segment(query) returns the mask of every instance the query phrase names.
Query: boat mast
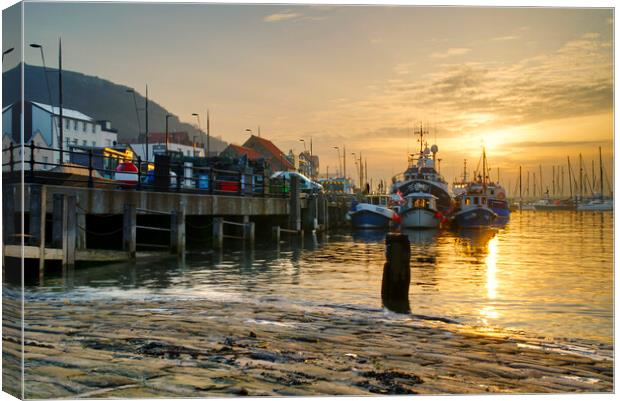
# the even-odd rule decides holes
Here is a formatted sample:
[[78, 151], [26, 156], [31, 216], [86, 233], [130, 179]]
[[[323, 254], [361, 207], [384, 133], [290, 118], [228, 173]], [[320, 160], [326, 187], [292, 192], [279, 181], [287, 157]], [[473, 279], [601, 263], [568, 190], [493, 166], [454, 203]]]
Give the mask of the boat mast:
[[540, 189], [540, 195], [542, 198], [543, 194], [543, 182], [542, 169], [542, 165], [539, 165], [539, 171]]
[[563, 166], [560, 166], [561, 170], [561, 186], [560, 193], [561, 191], [561, 196], [564, 197], [564, 171]]
[[579, 155], [579, 167], [580, 165], [579, 174], [579, 199], [581, 200], [583, 196], [583, 162], [581, 152]]
[[523, 167], [519, 166], [519, 190], [520, 206], [521, 208], [523, 198], [522, 197], [522, 168]]
[[535, 172], [533, 172], [533, 196], [535, 199], [537, 195], [536, 188], [537, 190], [537, 185], [536, 176]]
[[555, 196], [555, 176], [556, 172], [555, 169], [555, 165], [553, 165], [552, 168], [552, 195]]
[[595, 184], [595, 175], [594, 170], [595, 172], [594, 164], [595, 164], [594, 160], [592, 160], [592, 164], [591, 168], [592, 174], [592, 178], [591, 189], [592, 195], [594, 198]]
[[485, 149], [483, 146], [483, 193], [486, 194], [486, 176], [487, 172], [486, 165], [486, 156]]
[[602, 157], [601, 148], [599, 145], [599, 160], [600, 180], [600, 195], [602, 199], [603, 197], [603, 188], [604, 190], [603, 183], [603, 172]]
[[570, 161], [570, 156], [567, 156], [568, 165], [569, 183], [570, 198], [572, 199], [573, 197], [573, 193], [572, 186], [573, 182], [572, 181], [572, 173]]

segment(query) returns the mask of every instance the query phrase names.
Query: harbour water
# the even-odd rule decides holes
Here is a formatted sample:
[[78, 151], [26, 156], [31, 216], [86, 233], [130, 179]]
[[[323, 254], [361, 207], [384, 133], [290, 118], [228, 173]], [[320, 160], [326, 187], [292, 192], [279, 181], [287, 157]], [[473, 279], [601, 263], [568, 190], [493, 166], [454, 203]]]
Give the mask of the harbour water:
[[[446, 319], [483, 330], [491, 328], [521, 331], [529, 336], [613, 344], [613, 213], [540, 212], [525, 211], [513, 213], [507, 226], [490, 231], [455, 232], [444, 230], [409, 231], [412, 248], [410, 302], [412, 313], [417, 317]], [[71, 300], [88, 299], [140, 300], [152, 298], [164, 299], [173, 305], [175, 299], [203, 299], [220, 302], [236, 302], [293, 307], [310, 312], [316, 309], [329, 308], [343, 315], [398, 316], [382, 309], [380, 290], [385, 247], [383, 231], [351, 232], [345, 231], [325, 238], [307, 238], [303, 246], [257, 244], [254, 250], [229, 247], [220, 254], [205, 253], [189, 255], [182, 264], [174, 258], [130, 264], [118, 264], [76, 269], [68, 280], [58, 276], [47, 277], [43, 283], [27, 287], [26, 297], [34, 301], [60, 297]]]
[[[26, 286], [24, 330], [25, 354], [21, 354], [20, 289], [5, 284], [3, 310], [3, 358], [18, 367], [23, 355], [26, 398], [99, 397], [181, 397], [239, 395], [322, 395], [416, 394], [606, 392], [613, 391], [613, 213], [514, 212], [508, 225], [493, 231], [460, 232], [436, 231], [408, 232], [411, 244], [410, 314], [397, 314], [382, 307], [381, 286], [385, 246], [383, 232], [331, 233], [326, 239], [307, 236], [302, 247], [285, 241], [279, 245], [258, 242], [254, 249], [230, 248], [220, 252], [192, 253], [179, 263], [176, 258], [140, 259], [136, 262], [76, 268], [63, 275], [46, 275], [43, 281]], [[3, 369], [3, 383], [17, 393], [21, 382], [20, 370]]]

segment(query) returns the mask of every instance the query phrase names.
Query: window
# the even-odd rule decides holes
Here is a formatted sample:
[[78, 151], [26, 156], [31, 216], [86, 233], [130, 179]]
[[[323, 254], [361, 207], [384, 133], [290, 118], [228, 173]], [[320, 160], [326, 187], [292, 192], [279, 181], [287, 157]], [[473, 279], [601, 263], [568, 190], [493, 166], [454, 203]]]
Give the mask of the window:
[[74, 130], [78, 131], [76, 130], [78, 130], [78, 121], [76, 120], [74, 120]]
[[83, 146], [87, 146], [87, 140], [83, 140]]
[[93, 124], [92, 127], [92, 133], [96, 133], [96, 124]]
[[477, 205], [479, 204], [479, 199], [478, 197], [474, 197], [473, 199], [473, 203]]
[[77, 146], [78, 144], [78, 139], [73, 139], [73, 145]]
[[109, 146], [107, 147], [111, 146], [111, 141], [110, 139], [106, 139], [106, 146]]
[[68, 129], [70, 128], [70, 121], [69, 119], [65, 119], [65, 128]]
[[87, 124], [88, 126], [87, 122], [83, 122], [82, 131], [85, 132], [86, 132], [87, 128]]
[[96, 141], [92, 141], [92, 146], [95, 147], [96, 145]]
[[465, 205], [469, 205], [471, 204], [471, 200], [468, 196], [466, 199], [465, 197]]
[[481, 197], [481, 202], [482, 204], [486, 204], [486, 199], [484, 196], [482, 199]]
[[48, 158], [47, 156], [43, 156], [43, 163], [48, 163]]

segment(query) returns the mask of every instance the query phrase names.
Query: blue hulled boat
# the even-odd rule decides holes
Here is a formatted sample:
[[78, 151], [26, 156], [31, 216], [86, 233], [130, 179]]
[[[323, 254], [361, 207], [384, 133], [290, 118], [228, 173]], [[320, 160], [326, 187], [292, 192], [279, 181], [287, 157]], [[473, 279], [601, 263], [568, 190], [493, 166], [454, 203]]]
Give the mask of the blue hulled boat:
[[387, 207], [379, 205], [375, 205], [368, 203], [359, 203], [355, 201], [351, 204], [351, 208], [347, 214], [347, 218], [350, 219], [352, 227], [355, 229], [388, 229], [391, 221], [394, 219], [395, 212]]

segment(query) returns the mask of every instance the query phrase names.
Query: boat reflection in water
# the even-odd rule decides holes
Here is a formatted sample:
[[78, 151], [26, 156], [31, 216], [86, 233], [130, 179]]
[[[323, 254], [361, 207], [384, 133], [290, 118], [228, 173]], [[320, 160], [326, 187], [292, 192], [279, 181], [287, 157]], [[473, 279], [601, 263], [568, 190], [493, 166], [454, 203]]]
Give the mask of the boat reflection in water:
[[428, 245], [436, 242], [439, 233], [439, 229], [416, 230], [412, 229], [403, 229], [402, 233], [408, 236], [410, 242], [412, 246], [419, 245]]
[[352, 230], [352, 237], [355, 242], [361, 242], [374, 243], [383, 242], [388, 231], [387, 230], [367, 229]]
[[460, 246], [459, 248], [461, 252], [469, 256], [482, 257], [486, 257], [489, 250], [489, 242], [498, 235], [498, 230], [494, 228], [489, 228], [485, 229], [463, 229], [455, 231], [456, 235], [456, 241]]

